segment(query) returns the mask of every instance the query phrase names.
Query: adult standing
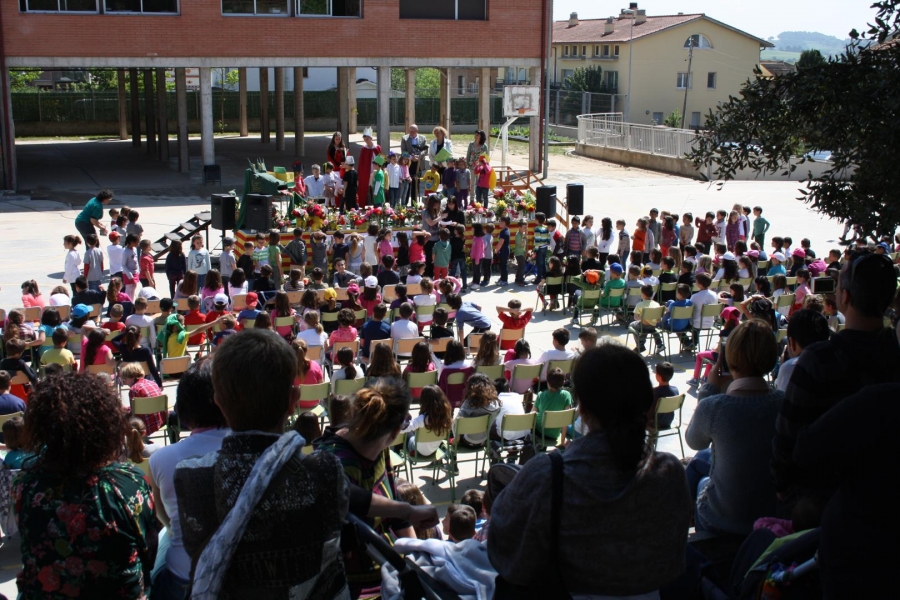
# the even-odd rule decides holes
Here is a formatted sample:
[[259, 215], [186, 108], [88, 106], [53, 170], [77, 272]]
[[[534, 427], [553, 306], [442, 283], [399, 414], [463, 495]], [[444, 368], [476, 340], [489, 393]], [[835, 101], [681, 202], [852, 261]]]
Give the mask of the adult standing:
[[425, 245], [424, 249], [426, 261], [426, 274], [429, 278], [433, 276], [433, 266], [432, 249], [439, 239], [440, 223], [441, 219], [440, 215], [441, 201], [438, 196], [433, 194], [426, 199], [426, 205], [421, 214], [422, 229], [429, 234], [429, 238]]
[[[449, 137], [449, 132], [442, 127], [438, 126], [433, 129], [434, 138], [429, 145], [429, 157], [433, 164], [436, 162], [435, 157], [442, 149], [446, 149], [452, 156], [453, 152], [452, 146], [452, 142]], [[439, 166], [439, 171], [442, 175], [446, 165], [442, 166]]]
[[345, 172], [344, 163], [348, 154], [347, 149], [342, 139], [342, 134], [339, 132], [335, 132], [327, 149], [327, 160], [331, 163], [333, 167], [339, 169], [342, 180]]
[[[646, 439], [646, 412], [653, 404], [653, 395], [645, 364], [637, 354], [618, 344], [608, 344], [586, 351], [579, 360], [572, 378], [579, 400], [578, 410], [590, 433], [570, 442], [564, 453], [553, 452], [540, 455], [527, 462], [512, 482], [493, 500], [487, 550], [490, 561], [499, 574], [498, 586], [504, 582], [536, 592], [528, 597], [601, 596], [655, 598], [659, 589], [682, 575], [691, 509], [684, 468], [673, 455], [652, 450]], [[552, 505], [554, 495], [560, 500], [558, 516], [554, 523]], [[561, 579], [566, 590], [552, 588]], [[610, 382], [602, 390], [596, 381]]]
[[89, 234], [97, 234], [97, 229], [99, 229], [101, 235], [107, 235], [107, 228], [102, 223], [104, 208], [113, 198], [113, 191], [108, 189], [103, 189], [98, 192], [95, 197], [91, 198], [80, 213], [75, 219], [75, 226], [84, 240]]
[[483, 130], [477, 130], [474, 134], [474, 141], [469, 143], [465, 159], [467, 166], [473, 174], [481, 154], [490, 155], [490, 150], [487, 144], [487, 136]]
[[371, 187], [373, 171], [372, 165], [374, 158], [382, 153], [382, 147], [374, 143], [373, 133], [371, 128], [366, 128], [363, 133], [364, 142], [357, 163], [358, 181], [357, 204], [360, 208], [369, 205], [369, 192]]
[[[408, 131], [408, 135], [403, 136], [401, 140], [401, 153], [405, 153], [409, 155], [409, 172], [412, 179], [412, 184], [410, 188], [409, 198], [414, 198], [417, 203], [419, 196], [419, 191], [420, 155], [425, 150], [427, 143], [426, 138], [419, 134], [419, 130], [416, 124], [411, 124]], [[406, 204], [408, 200], [407, 198], [401, 198], [401, 202]]]
[[22, 598], [74, 596], [88, 596], [100, 598], [144, 598], [147, 590], [156, 552], [159, 527], [149, 487], [138, 468], [118, 462], [127, 428], [127, 414], [121, 410], [121, 401], [101, 376], [84, 372], [51, 376], [36, 386], [25, 415], [25, 450], [31, 453], [15, 485], [16, 510], [21, 537], [22, 569], [16, 578]]

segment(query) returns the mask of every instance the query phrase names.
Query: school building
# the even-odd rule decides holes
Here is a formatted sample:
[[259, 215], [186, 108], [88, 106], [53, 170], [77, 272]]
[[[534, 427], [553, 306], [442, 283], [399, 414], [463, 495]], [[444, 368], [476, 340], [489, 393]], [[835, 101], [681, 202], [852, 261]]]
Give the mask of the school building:
[[[177, 154], [181, 171], [188, 171], [186, 69], [195, 69], [199, 79], [202, 165], [215, 165], [213, 70], [238, 67], [241, 91], [246, 91], [248, 70], [258, 69], [261, 94], [268, 94], [270, 73], [274, 80], [275, 129], [270, 133], [268, 115], [261, 115], [261, 140], [268, 142], [272, 133], [277, 150], [285, 150], [284, 88], [287, 68], [302, 92], [303, 68], [337, 68], [338, 101], [335, 110], [339, 129], [347, 137], [356, 130], [356, 95], [357, 69], [377, 69], [377, 142], [389, 146], [390, 68], [406, 68], [406, 123], [415, 122], [415, 68], [430, 67], [441, 69], [441, 124], [450, 130], [450, 98], [459, 91], [449, 69], [464, 69], [486, 83], [495, 79], [498, 67], [528, 70], [530, 84], [539, 86], [544, 79], [550, 0], [305, 0], [0, 0], [0, 146], [3, 189], [16, 189], [15, 135], [10, 92], [10, 69], [73, 70], [96, 68], [119, 69], [119, 137], [131, 135], [134, 145], [146, 144], [163, 160], [168, 160], [168, 116], [153, 106], [165, 106], [165, 71], [174, 68], [177, 103]], [[487, 130], [490, 123], [490, 85], [479, 85], [479, 126]], [[531, 170], [541, 170], [540, 135], [531, 137]], [[303, 156], [303, 117], [294, 120], [295, 155]], [[242, 134], [246, 134], [246, 96], [241, 96]], [[130, 80], [131, 110], [127, 115], [125, 79]], [[542, 132], [542, 119], [531, 118], [531, 130]], [[303, 94], [293, 93], [294, 101], [302, 103]]]

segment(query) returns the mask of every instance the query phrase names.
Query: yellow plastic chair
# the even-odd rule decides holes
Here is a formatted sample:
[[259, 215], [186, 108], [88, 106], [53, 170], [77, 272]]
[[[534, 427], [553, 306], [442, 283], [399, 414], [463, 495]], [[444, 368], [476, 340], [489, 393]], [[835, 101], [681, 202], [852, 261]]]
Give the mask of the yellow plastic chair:
[[[649, 432], [649, 440], [655, 450], [659, 438], [675, 435], [678, 436], [681, 449], [682, 457], [684, 457], [684, 447], [681, 434], [682, 418], [682, 409], [685, 398], [685, 393], [680, 395], [671, 397], [660, 398], [657, 404], [654, 414], [654, 424]], [[658, 425], [659, 421], [659, 414], [678, 412], [677, 419], [666, 429], [666, 433], [660, 433]]]

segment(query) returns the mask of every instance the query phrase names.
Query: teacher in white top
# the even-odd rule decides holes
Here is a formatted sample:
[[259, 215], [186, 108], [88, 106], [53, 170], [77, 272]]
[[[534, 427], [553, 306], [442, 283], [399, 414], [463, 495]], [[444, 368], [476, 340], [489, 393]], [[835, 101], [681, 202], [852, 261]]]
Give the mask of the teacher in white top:
[[[453, 151], [452, 146], [452, 142], [449, 137], [449, 132], [442, 127], [438, 126], [433, 129], [434, 139], [430, 142], [429, 149], [429, 157], [433, 165], [436, 162], [435, 157], [440, 151], [440, 150], [445, 148], [452, 156]], [[439, 167], [439, 171], [442, 175], [445, 166], [443, 164]]]

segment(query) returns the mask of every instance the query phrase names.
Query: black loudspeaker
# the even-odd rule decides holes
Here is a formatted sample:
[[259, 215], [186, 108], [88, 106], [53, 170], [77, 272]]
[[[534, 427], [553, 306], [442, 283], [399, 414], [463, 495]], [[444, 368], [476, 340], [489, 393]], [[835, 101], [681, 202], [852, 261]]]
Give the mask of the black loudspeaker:
[[566, 185], [566, 193], [568, 212], [571, 215], [584, 215], [584, 185], [580, 183], [571, 183]]
[[245, 229], [250, 229], [258, 231], [266, 231], [270, 229], [271, 203], [272, 201], [271, 196], [256, 194], [248, 194], [246, 197], [247, 207], [243, 227]]
[[223, 231], [228, 230], [233, 230], [235, 227], [235, 213], [236, 197], [228, 194], [213, 194], [211, 197], [211, 224], [212, 228]]
[[557, 201], [556, 190], [556, 186], [550, 185], [545, 185], [536, 187], [537, 194], [536, 201], [536, 211], [544, 213], [547, 219], [556, 217], [556, 207]]

